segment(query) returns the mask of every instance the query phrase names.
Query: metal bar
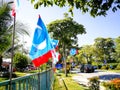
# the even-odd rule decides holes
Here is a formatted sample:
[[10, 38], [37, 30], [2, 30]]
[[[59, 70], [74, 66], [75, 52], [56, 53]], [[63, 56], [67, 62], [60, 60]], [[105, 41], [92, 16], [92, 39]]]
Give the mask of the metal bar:
[[15, 25], [16, 17], [14, 15], [14, 22], [13, 26], [12, 39], [12, 46], [11, 57], [11, 61], [10, 65], [11, 63], [10, 70], [11, 68], [10, 77], [10, 90], [12, 90], [12, 78], [13, 68], [12, 70], [13, 62], [14, 50], [14, 44], [15, 32]]

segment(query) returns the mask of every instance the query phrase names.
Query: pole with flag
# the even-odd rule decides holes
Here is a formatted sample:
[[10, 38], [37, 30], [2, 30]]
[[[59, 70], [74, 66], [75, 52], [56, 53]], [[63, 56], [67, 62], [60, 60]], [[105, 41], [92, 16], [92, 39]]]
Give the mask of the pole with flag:
[[12, 90], [12, 79], [13, 69], [12, 65], [13, 67], [13, 63], [14, 53], [14, 45], [15, 33], [15, 29], [16, 15], [16, 5], [18, 4], [15, 4], [19, 2], [19, 0], [15, 1], [17, 0], [14, 0], [12, 10], [13, 21], [13, 25], [12, 38], [12, 46], [11, 55], [11, 59], [10, 72], [10, 90]]

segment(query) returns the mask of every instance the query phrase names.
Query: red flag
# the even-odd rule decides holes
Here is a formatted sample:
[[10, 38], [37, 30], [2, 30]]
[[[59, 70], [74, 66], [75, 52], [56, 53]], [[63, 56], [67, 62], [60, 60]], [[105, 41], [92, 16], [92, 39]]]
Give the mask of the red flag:
[[16, 17], [14, 16], [16, 16], [16, 12], [14, 8], [12, 10], [12, 16]]
[[16, 10], [19, 6], [20, 3], [19, 0], [14, 0], [13, 6], [12, 9], [12, 16], [15, 17], [16, 15]]
[[36, 67], [38, 67], [43, 64], [47, 62], [48, 62], [49, 58], [53, 56], [52, 55], [51, 51], [50, 51], [45, 54], [37, 58], [36, 58], [33, 60], [32, 61]]

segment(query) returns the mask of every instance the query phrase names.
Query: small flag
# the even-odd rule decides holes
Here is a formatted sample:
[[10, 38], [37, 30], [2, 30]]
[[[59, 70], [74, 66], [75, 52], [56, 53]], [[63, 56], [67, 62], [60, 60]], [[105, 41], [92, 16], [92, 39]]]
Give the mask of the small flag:
[[51, 39], [52, 44], [56, 52], [58, 50], [58, 46], [59, 40]]
[[55, 49], [58, 45], [59, 41], [54, 39], [51, 39], [52, 44]]
[[19, 0], [14, 0], [14, 2], [12, 8], [12, 16], [16, 17], [14, 16], [16, 16], [16, 11], [19, 7], [20, 3]]
[[71, 48], [70, 53], [70, 55], [74, 55], [78, 53], [78, 52], [75, 48]]
[[53, 49], [52, 54], [53, 60], [53, 64], [56, 64], [60, 59], [60, 55], [57, 51], [56, 53]]
[[56, 53], [57, 50], [55, 49], [58, 48], [58, 42], [60, 41], [53, 39], [51, 39], [52, 44], [54, 48], [52, 51], [53, 64], [55, 64], [59, 61], [60, 57], [60, 55], [57, 51]]
[[49, 58], [53, 57], [52, 56], [51, 50], [53, 49], [53, 48], [50, 37], [49, 37], [47, 28], [45, 26], [40, 16], [39, 16], [37, 25], [38, 25], [35, 30], [32, 44], [30, 52], [30, 56], [34, 65], [37, 67], [40, 66], [40, 65], [45, 63], [48, 62]]

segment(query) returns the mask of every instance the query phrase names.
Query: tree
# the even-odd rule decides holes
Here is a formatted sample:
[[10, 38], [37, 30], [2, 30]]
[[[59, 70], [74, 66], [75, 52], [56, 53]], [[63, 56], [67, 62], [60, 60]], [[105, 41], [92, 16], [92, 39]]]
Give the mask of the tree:
[[[10, 53], [11, 49], [12, 35], [13, 25], [11, 25], [12, 21], [13, 21], [11, 16], [10, 13], [11, 9], [8, 4], [10, 3], [6, 3], [1, 6], [0, 7], [0, 63], [2, 63], [2, 58], [4, 54], [5, 56], [6, 52], [8, 55], [8, 50]], [[18, 36], [23, 35], [29, 35], [29, 31], [28, 33], [26, 26], [21, 23], [16, 23], [16, 36], [15, 36], [17, 41], [18, 37]]]
[[64, 51], [66, 48], [69, 49], [72, 47], [79, 45], [77, 43], [78, 39], [77, 35], [80, 34], [86, 33], [84, 26], [78, 23], [71, 18], [69, 17], [65, 17], [65, 18], [60, 20], [56, 20], [52, 22], [47, 25], [48, 29], [49, 32], [52, 33], [53, 38], [59, 40], [59, 46], [61, 49], [62, 47]]
[[[120, 9], [120, 0], [36, 0], [38, 1], [34, 0], [31, 0], [31, 4], [32, 3], [34, 3], [34, 8], [39, 9], [37, 8], [43, 5], [44, 7], [48, 7], [51, 6], [56, 5], [60, 7], [63, 7], [68, 6], [69, 8], [69, 10], [67, 10], [73, 14], [73, 9], [76, 8], [82, 11], [83, 13], [90, 12], [90, 15], [94, 16], [93, 17], [101, 15], [105, 16], [107, 15], [107, 11], [111, 9], [112, 9], [113, 12], [118, 11], [116, 10]], [[34, 2], [36, 2], [35, 4]]]
[[94, 45], [95, 45], [97, 51], [98, 51], [100, 52], [96, 54], [100, 54], [98, 55], [101, 59], [102, 60], [107, 60], [107, 62], [112, 62], [111, 54], [115, 51], [114, 48], [115, 45], [113, 39], [111, 38], [99, 38], [101, 37], [95, 39], [95, 41]]
[[93, 59], [93, 45], [84, 45], [86, 46], [82, 46], [82, 47], [79, 51], [78, 55], [76, 55], [79, 60], [80, 63], [85, 63], [89, 64], [87, 63], [92, 63]]
[[28, 57], [27, 56], [22, 54], [23, 53], [16, 53], [14, 57], [14, 64], [16, 68], [21, 69], [25, 68], [28, 64]]
[[[29, 36], [30, 34], [29, 34], [29, 30], [27, 26], [21, 22], [18, 21], [15, 24], [15, 45], [14, 45], [14, 51], [18, 51], [20, 48], [23, 48], [24, 45], [23, 44], [22, 42], [20, 43], [21, 40], [21, 36], [22, 36], [22, 40], [24, 39], [24, 36]], [[12, 50], [12, 46], [9, 46], [9, 48], [7, 48], [7, 50], [4, 51], [4, 54], [8, 54], [11, 53], [11, 50]], [[9, 27], [8, 31], [12, 36], [13, 24]], [[11, 38], [11, 39], [13, 39]], [[22, 44], [21, 43], [22, 43]], [[22, 50], [22, 49], [21, 50]], [[27, 51], [27, 50], [26, 51]]]
[[1, 6], [0, 9], [0, 54], [1, 56], [4, 51], [5, 49], [6, 51], [6, 47], [7, 49], [10, 45], [11, 41], [10, 37], [11, 39], [11, 35], [8, 31], [9, 25], [11, 24], [12, 20], [10, 13], [10, 6], [9, 8], [8, 4], [5, 4]]
[[[66, 55], [69, 49], [74, 46], [77, 46], [77, 39], [78, 41], [77, 35], [80, 34], [86, 33], [84, 26], [76, 22], [66, 14], [65, 13], [65, 18], [63, 19], [54, 21], [49, 24], [48, 25], [48, 30], [51, 34], [52, 33], [53, 38], [59, 40], [59, 48], [62, 53], [61, 55], [64, 55], [60, 57], [68, 58], [67, 57], [67, 55]], [[67, 72], [66, 65], [67, 67], [66, 61], [67, 60], [63, 60], [65, 61], [65, 73], [67, 77]]]
[[120, 62], [120, 36], [116, 38], [115, 41], [116, 46], [115, 50], [116, 52], [114, 58], [118, 61], [116, 62]]

